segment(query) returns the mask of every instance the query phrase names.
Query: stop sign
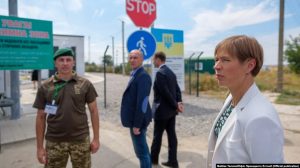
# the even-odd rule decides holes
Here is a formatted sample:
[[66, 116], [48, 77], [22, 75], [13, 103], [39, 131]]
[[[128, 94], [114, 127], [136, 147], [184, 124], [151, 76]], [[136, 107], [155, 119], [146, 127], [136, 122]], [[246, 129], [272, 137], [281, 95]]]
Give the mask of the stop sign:
[[146, 28], [150, 27], [156, 18], [156, 4], [155, 0], [126, 0], [126, 12], [131, 19], [137, 27], [142, 27]]

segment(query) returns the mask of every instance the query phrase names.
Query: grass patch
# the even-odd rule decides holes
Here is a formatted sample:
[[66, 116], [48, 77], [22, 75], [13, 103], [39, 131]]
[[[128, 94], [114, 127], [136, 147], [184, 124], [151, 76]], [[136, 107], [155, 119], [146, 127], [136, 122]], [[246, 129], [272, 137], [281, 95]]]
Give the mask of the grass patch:
[[[200, 82], [198, 86], [199, 94], [203, 94], [208, 96], [211, 97], [223, 100], [227, 97], [228, 93], [228, 89], [224, 87], [221, 87], [219, 86], [217, 81], [214, 76], [207, 73], [203, 73], [205, 74], [199, 74], [199, 80]], [[196, 73], [192, 73], [191, 76], [191, 93], [192, 95], [196, 95], [197, 91], [197, 75]], [[189, 78], [187, 74], [185, 77], [185, 92], [188, 93], [189, 93]]]
[[284, 90], [277, 98], [275, 101], [276, 103], [280, 104], [295, 105], [300, 105], [300, 92], [292, 91], [290, 91]]
[[[294, 73], [290, 71], [288, 67], [284, 67], [283, 84], [283, 91], [277, 98], [275, 102], [279, 104], [296, 105], [300, 105], [300, 75]], [[228, 90], [223, 87], [219, 87], [214, 75], [206, 74], [199, 74], [200, 82], [198, 90], [200, 91], [200, 94], [203, 94], [217, 98], [223, 99], [227, 96]], [[255, 79], [255, 81], [261, 91], [269, 91], [273, 92], [276, 90], [277, 82], [277, 67], [271, 67], [266, 70], [262, 70]], [[196, 73], [192, 73], [191, 78], [191, 91], [194, 96], [196, 94], [197, 88]], [[186, 93], [189, 93], [189, 75], [186, 73], [185, 78]]]
[[[292, 72], [290, 70], [288, 67], [284, 67], [283, 80], [283, 90], [277, 98], [276, 97], [275, 103], [279, 104], [294, 105], [300, 105], [300, 75]], [[256, 83], [260, 89], [260, 90], [265, 91], [269, 91], [273, 92], [276, 90], [277, 82], [277, 69], [278, 68], [275, 67], [271, 68], [267, 69], [269, 70], [262, 70], [255, 79]]]
[[216, 98], [221, 100], [225, 100], [229, 93], [227, 89], [226, 90], [216, 91], [212, 90], [202, 91], [199, 93], [202, 94], [207, 95], [209, 97]]
[[270, 69], [268, 70], [264, 70], [260, 71], [260, 73], [256, 76], [255, 81], [257, 85], [260, 89], [262, 91], [275, 91], [277, 82], [277, 70], [275, 69]]

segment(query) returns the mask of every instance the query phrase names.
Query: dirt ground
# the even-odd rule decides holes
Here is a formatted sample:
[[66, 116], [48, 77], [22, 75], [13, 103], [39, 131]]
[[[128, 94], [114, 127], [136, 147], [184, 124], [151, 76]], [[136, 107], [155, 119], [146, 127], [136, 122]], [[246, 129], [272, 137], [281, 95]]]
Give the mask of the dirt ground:
[[[128, 129], [123, 128], [120, 124], [119, 114], [120, 102], [120, 98], [129, 78], [118, 75], [108, 75], [108, 93], [111, 93], [108, 97], [108, 106], [109, 110], [103, 110], [103, 100], [101, 95], [99, 101], [101, 124], [100, 136], [102, 145], [100, 151], [92, 156], [93, 168], [136, 168], [138, 164], [133, 151]], [[178, 135], [178, 159], [181, 168], [201, 168], [205, 167], [207, 150], [208, 138], [207, 128], [203, 129], [203, 127], [209, 124], [204, 124], [199, 126], [198, 122], [207, 122], [211, 124], [211, 120], [199, 120], [199, 113], [197, 117], [196, 111], [204, 111], [208, 109], [214, 111], [218, 110], [209, 106], [209, 103], [201, 99], [195, 99], [187, 94], [184, 98], [190, 102], [190, 114], [183, 114], [178, 117]], [[285, 159], [287, 163], [300, 163], [300, 106], [292, 106], [275, 104], [273, 103], [278, 112], [285, 132], [285, 145], [284, 147]], [[39, 168], [43, 166], [38, 163], [36, 159], [36, 153], [35, 140], [30, 140], [3, 146], [0, 156], [0, 168]], [[166, 135], [163, 139], [163, 145], [160, 158], [161, 162], [167, 160], [167, 152], [168, 148]], [[277, 95], [276, 93], [269, 93], [267, 92], [263, 94], [272, 102], [274, 101]], [[151, 145], [152, 135], [152, 131], [153, 124], [151, 124], [148, 130], [148, 144]], [[97, 84], [97, 91], [102, 94], [103, 89], [102, 84]], [[204, 104], [209, 107], [206, 109], [201, 108]], [[194, 126], [194, 128], [190, 128], [188, 122], [191, 122], [190, 126]], [[32, 97], [27, 99], [32, 102]], [[196, 130], [202, 130], [206, 130], [203, 132]], [[193, 130], [190, 134], [189, 129]], [[212, 105], [216, 104], [214, 100]], [[69, 163], [67, 167], [71, 167]]]

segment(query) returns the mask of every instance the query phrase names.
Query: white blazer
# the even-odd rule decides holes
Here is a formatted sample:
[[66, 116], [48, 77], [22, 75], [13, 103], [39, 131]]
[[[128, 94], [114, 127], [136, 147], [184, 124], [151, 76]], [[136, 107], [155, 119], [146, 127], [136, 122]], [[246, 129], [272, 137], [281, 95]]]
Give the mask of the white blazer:
[[231, 95], [228, 96], [219, 114], [214, 123], [209, 136], [208, 145], [207, 168], [211, 167], [215, 168], [217, 163], [284, 163], [283, 147], [284, 145], [284, 136], [283, 129], [276, 111], [273, 106], [260, 92], [255, 83], [248, 89], [248, 90], [233, 110], [223, 126], [218, 138], [215, 136], [214, 129], [216, 122], [227, 107], [231, 101], [232, 97]]

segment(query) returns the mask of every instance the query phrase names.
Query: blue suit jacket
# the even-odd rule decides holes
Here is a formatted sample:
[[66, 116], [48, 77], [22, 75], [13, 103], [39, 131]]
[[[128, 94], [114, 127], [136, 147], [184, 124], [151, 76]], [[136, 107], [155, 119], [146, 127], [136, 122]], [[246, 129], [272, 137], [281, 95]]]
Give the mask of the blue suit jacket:
[[143, 67], [142, 67], [140, 68], [139, 68], [130, 81], [124, 93], [122, 98], [121, 109], [121, 121], [123, 126], [126, 127], [133, 128], [131, 127], [141, 128], [145, 128], [148, 126], [152, 119], [152, 114], [149, 102], [149, 96], [151, 89], [151, 78], [147, 72], [145, 71]]

